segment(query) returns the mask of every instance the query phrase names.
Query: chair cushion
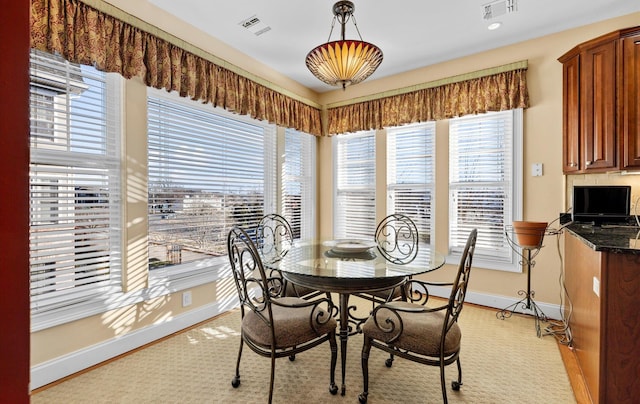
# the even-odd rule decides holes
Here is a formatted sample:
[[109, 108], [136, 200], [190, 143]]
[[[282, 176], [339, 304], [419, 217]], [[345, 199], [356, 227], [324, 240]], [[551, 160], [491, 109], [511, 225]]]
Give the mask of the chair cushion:
[[402, 296], [402, 292], [401, 288], [397, 287], [390, 290], [389, 289], [385, 290], [370, 292], [369, 293], [369, 294], [384, 300], [394, 300], [398, 299]]
[[286, 285], [284, 293], [284, 297], [302, 297], [310, 294], [319, 292], [317, 290], [297, 285], [290, 282], [286, 282]]
[[[291, 347], [305, 343], [328, 333], [336, 328], [336, 321], [333, 317], [323, 324], [316, 323], [316, 331], [311, 325], [312, 306], [298, 308], [284, 307], [273, 304], [272, 309], [276, 343], [276, 349]], [[267, 348], [272, 346], [270, 326], [253, 311], [247, 311], [242, 321], [242, 331], [244, 336], [256, 344]], [[286, 304], [308, 304], [309, 302], [301, 298], [293, 297], [285, 297], [272, 300]], [[326, 310], [322, 310], [322, 321], [326, 319], [327, 314]], [[266, 309], [263, 313], [268, 318]]]
[[[398, 339], [391, 344], [396, 347], [426, 356], [440, 356], [440, 344], [444, 319], [445, 315], [444, 311], [430, 312], [417, 312], [425, 306], [404, 302], [393, 302], [390, 306], [401, 307], [416, 310], [415, 312], [399, 312], [403, 325], [402, 333]], [[445, 337], [444, 352], [445, 357], [460, 350], [461, 334], [459, 325], [455, 322]], [[369, 317], [362, 327], [363, 332], [365, 336], [387, 343], [396, 334], [386, 333], [377, 327], [374, 322], [373, 317]], [[384, 327], [386, 319], [394, 320], [397, 326], [397, 317], [389, 311], [383, 309], [375, 313], [379, 324]]]

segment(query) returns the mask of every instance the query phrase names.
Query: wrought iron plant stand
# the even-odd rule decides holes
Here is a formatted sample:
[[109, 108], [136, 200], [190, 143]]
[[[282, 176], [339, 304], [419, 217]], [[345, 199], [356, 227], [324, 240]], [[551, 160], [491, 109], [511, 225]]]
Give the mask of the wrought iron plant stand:
[[548, 317], [536, 303], [534, 299], [535, 295], [535, 291], [531, 290], [531, 270], [535, 265], [534, 259], [542, 247], [542, 243], [543, 237], [540, 238], [540, 242], [535, 246], [521, 246], [516, 243], [510, 235], [508, 230], [505, 231], [507, 241], [513, 250], [521, 257], [520, 264], [527, 273], [527, 290], [518, 290], [517, 294], [522, 297], [519, 301], [508, 306], [496, 313], [497, 318], [503, 320], [512, 316], [513, 313], [525, 311], [530, 313], [534, 316], [536, 333], [539, 338], [542, 335], [540, 322], [549, 322]]

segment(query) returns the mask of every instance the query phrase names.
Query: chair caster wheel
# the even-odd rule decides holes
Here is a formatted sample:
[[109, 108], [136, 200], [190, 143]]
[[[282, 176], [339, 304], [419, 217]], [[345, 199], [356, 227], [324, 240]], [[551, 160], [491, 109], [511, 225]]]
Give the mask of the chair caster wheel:
[[330, 389], [329, 390], [332, 395], [336, 395], [338, 391], [338, 386], [334, 383], [330, 385]]
[[385, 360], [385, 364], [388, 368], [392, 367], [393, 361], [393, 359], [389, 358]]
[[462, 383], [456, 381], [452, 381], [451, 386], [454, 391], [459, 391], [462, 384]]
[[361, 393], [358, 397], [359, 403], [361, 404], [365, 404], [367, 401], [367, 394], [365, 393]]
[[240, 381], [240, 377], [238, 376], [234, 376], [231, 383], [234, 388], [235, 388], [239, 387], [241, 383]]
[[295, 354], [293, 354], [289, 356], [289, 360], [293, 362], [294, 360], [295, 362]]

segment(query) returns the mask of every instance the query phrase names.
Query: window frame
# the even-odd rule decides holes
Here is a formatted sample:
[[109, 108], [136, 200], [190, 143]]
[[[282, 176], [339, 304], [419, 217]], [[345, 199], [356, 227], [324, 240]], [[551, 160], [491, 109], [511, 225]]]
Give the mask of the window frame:
[[[108, 230], [101, 232], [108, 236], [105, 241], [109, 246], [108, 277], [100, 286], [84, 291], [71, 290], [50, 301], [39, 310], [34, 308], [34, 300], [31, 296], [31, 330], [35, 331], [61, 324], [103, 311], [108, 302], [122, 298], [122, 259], [123, 245], [122, 232], [124, 221], [122, 205], [122, 193], [123, 187], [121, 159], [122, 147], [122, 118], [123, 80], [119, 75], [112, 73], [103, 73], [89, 66], [74, 65], [58, 56], [39, 51], [31, 50], [31, 89], [30, 104], [33, 108], [35, 94], [36, 111], [31, 107], [31, 136], [40, 129], [50, 132], [50, 143], [37, 147], [43, 139], [38, 136], [34, 139], [30, 137], [30, 166], [29, 173], [31, 180], [30, 192], [31, 218], [41, 210], [34, 206], [37, 202], [31, 192], [41, 192], [33, 189], [38, 173], [37, 165], [43, 165], [46, 171], [60, 173], [59, 179], [69, 184], [68, 179], [76, 178], [78, 185], [89, 180], [78, 176], [78, 170], [87, 174], [104, 172], [103, 177], [107, 179], [106, 198], [101, 197], [97, 200], [88, 196], [87, 203], [98, 208], [107, 201], [108, 211], [106, 216], [100, 215], [102, 221], [108, 221]], [[101, 83], [102, 88], [98, 94], [101, 104], [95, 104], [97, 98], [90, 98], [75, 107], [71, 104], [79, 95], [70, 95], [67, 87], [66, 99], [55, 99], [53, 87], [64, 93], [64, 86], [85, 87], [85, 80]], [[48, 67], [47, 63], [67, 66], [64, 75], [54, 67]], [[32, 243], [30, 247], [30, 274], [36, 252]], [[68, 145], [55, 141], [61, 132], [66, 134]], [[104, 127], [104, 138], [95, 137], [96, 128]], [[43, 127], [37, 121], [42, 118], [51, 119], [51, 123]], [[44, 63], [41, 71], [33, 64]], [[51, 109], [43, 114], [37, 108]], [[79, 194], [76, 186], [74, 201]], [[64, 171], [66, 165], [75, 168]], [[33, 228], [30, 217], [30, 234]], [[44, 97], [49, 97], [47, 102], [42, 102]], [[32, 233], [31, 243], [36, 242]], [[73, 202], [74, 209], [79, 202]], [[84, 91], [92, 88], [87, 85]], [[97, 242], [91, 237], [91, 243]], [[73, 141], [74, 132], [77, 139]]]
[[[520, 256], [517, 250], [513, 248], [507, 237], [507, 233], [512, 221], [520, 220], [522, 216], [523, 190], [523, 110], [519, 109], [466, 116], [452, 119], [449, 124], [449, 140], [453, 139], [452, 127], [451, 122], [455, 120], [481, 120], [485, 117], [499, 116], [499, 114], [510, 114], [512, 136], [510, 149], [512, 162], [511, 169], [511, 176], [509, 189], [511, 193], [511, 205], [504, 219], [504, 230], [502, 234], [502, 246], [505, 257], [501, 260], [488, 250], [483, 248], [481, 239], [482, 233], [479, 228], [479, 237], [474, 256], [474, 265], [482, 268], [512, 272], [523, 272], [520, 263]], [[449, 209], [449, 226], [452, 226], [452, 211], [456, 205], [452, 200], [452, 170], [451, 143], [449, 149], [449, 179], [448, 183], [449, 189], [448, 199]], [[460, 259], [462, 245], [454, 246], [452, 242], [452, 231], [450, 227], [449, 232], [449, 243], [447, 260], [454, 263]]]
[[[191, 108], [205, 114], [262, 128], [265, 138], [265, 146], [263, 150], [264, 172], [264, 192], [263, 213], [275, 212], [277, 205], [277, 169], [276, 150], [277, 130], [275, 125], [252, 119], [246, 116], [237, 115], [220, 108], [215, 108], [208, 104], [203, 104], [187, 98], [181, 97], [177, 94], [156, 89], [148, 88], [147, 99], [154, 98], [178, 104], [183, 107]], [[181, 290], [188, 287], [196, 286], [219, 279], [228, 269], [228, 259], [226, 255], [219, 256], [170, 266], [164, 269], [149, 271], [149, 284], [151, 288], [160, 288], [167, 287], [173, 290]], [[147, 123], [148, 129], [151, 124]]]
[[[289, 128], [284, 128], [284, 150], [280, 166], [280, 191], [277, 197], [281, 199], [279, 211], [291, 224], [294, 234], [294, 239], [310, 239], [315, 238], [316, 232], [316, 170], [317, 140], [315, 136]], [[285, 186], [293, 183], [300, 184], [301, 196], [300, 218], [293, 217], [287, 210], [285, 196]], [[290, 156], [291, 149], [288, 147], [293, 139], [300, 143], [296, 145], [297, 155]], [[288, 170], [290, 164], [299, 169]]]
[[[333, 162], [333, 179], [334, 183], [333, 198], [334, 209], [333, 216], [333, 234], [334, 238], [365, 238], [370, 239], [374, 237], [377, 224], [376, 219], [377, 192], [376, 185], [376, 167], [377, 163], [376, 148], [376, 131], [370, 130], [338, 135], [333, 137], [332, 141], [334, 161]], [[368, 164], [366, 167], [371, 168], [373, 172], [368, 176], [372, 181], [365, 184], [359, 184], [356, 186], [340, 187], [340, 177], [342, 168], [340, 149], [344, 143], [354, 140], [358, 140], [369, 137], [373, 147], [373, 153], [367, 156], [366, 160]], [[340, 192], [360, 191], [365, 189], [373, 189], [371, 200], [373, 205], [368, 217], [362, 222], [358, 222], [351, 217], [348, 223], [352, 225], [355, 223], [362, 228], [349, 230], [346, 226], [347, 220], [341, 220], [340, 205]], [[341, 226], [345, 226], [345, 230], [341, 232]], [[358, 168], [363, 168], [361, 164], [357, 165]]]
[[[387, 168], [386, 188], [387, 202], [387, 214], [398, 213], [403, 213], [410, 217], [416, 224], [420, 237], [419, 243], [426, 245], [435, 245], [436, 181], [436, 125], [435, 121], [431, 121], [421, 123], [395, 127], [386, 128], [387, 142], [386, 164]], [[396, 142], [390, 138], [401, 135], [422, 137], [426, 139], [424, 144], [420, 145], [424, 147], [425, 169], [423, 182], [417, 183], [410, 183], [400, 184], [396, 183], [397, 176], [393, 178], [393, 172], [391, 164], [395, 164], [395, 151], [392, 146]], [[431, 197], [430, 205], [427, 209], [430, 215], [428, 222], [423, 220], [414, 213], [397, 210], [393, 201], [393, 194], [396, 189], [416, 190], [419, 186], [425, 193], [429, 193]], [[416, 159], [419, 156], [414, 153], [404, 157]], [[429, 242], [424, 241], [428, 238]]]

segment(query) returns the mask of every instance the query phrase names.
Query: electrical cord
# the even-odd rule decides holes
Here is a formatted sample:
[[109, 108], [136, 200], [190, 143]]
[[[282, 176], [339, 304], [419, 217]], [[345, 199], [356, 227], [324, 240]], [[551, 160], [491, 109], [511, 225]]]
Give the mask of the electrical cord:
[[[560, 271], [559, 282], [561, 290], [560, 297], [560, 308], [561, 320], [550, 320], [548, 325], [545, 329], [545, 335], [553, 335], [561, 344], [569, 346], [569, 348], [573, 348], [572, 343], [573, 339], [569, 323], [573, 312], [573, 305], [565, 285], [565, 277], [562, 252], [560, 246], [560, 237], [557, 237], [557, 250], [560, 261]], [[638, 227], [640, 227], [640, 219], [638, 213], [638, 208], [640, 204], [640, 196], [635, 198], [633, 206], [633, 216]], [[554, 234], [559, 236], [563, 233], [562, 229], [573, 222], [568, 222], [556, 230], [547, 230], [547, 234]], [[635, 245], [640, 238], [640, 229], [635, 237]], [[556, 218], [550, 225], [556, 221]]]
[[564, 228], [572, 223], [572, 221], [564, 224], [557, 229], [549, 228], [560, 218], [558, 217], [547, 226], [546, 234], [552, 235], [556, 235], [556, 245], [558, 254], [560, 261], [560, 274], [558, 279], [560, 287], [560, 310], [561, 320], [549, 320], [547, 326], [544, 331], [544, 335], [553, 335], [561, 344], [566, 345], [572, 348], [572, 334], [569, 324], [573, 310], [573, 305], [566, 288], [565, 281], [565, 277], [562, 252], [560, 246], [560, 236], [563, 232]]
[[[559, 282], [561, 290], [560, 295], [560, 308], [561, 320], [549, 320], [549, 324], [545, 329], [545, 335], [553, 335], [561, 344], [566, 345], [572, 348], [572, 336], [571, 329], [569, 325], [573, 310], [573, 305], [566, 288], [564, 272], [563, 257], [560, 246], [560, 239], [559, 235], [562, 234], [562, 229], [571, 223], [567, 223], [554, 233], [559, 236], [556, 239], [557, 252], [560, 260], [560, 271]], [[565, 310], [565, 305], [569, 308]]]

